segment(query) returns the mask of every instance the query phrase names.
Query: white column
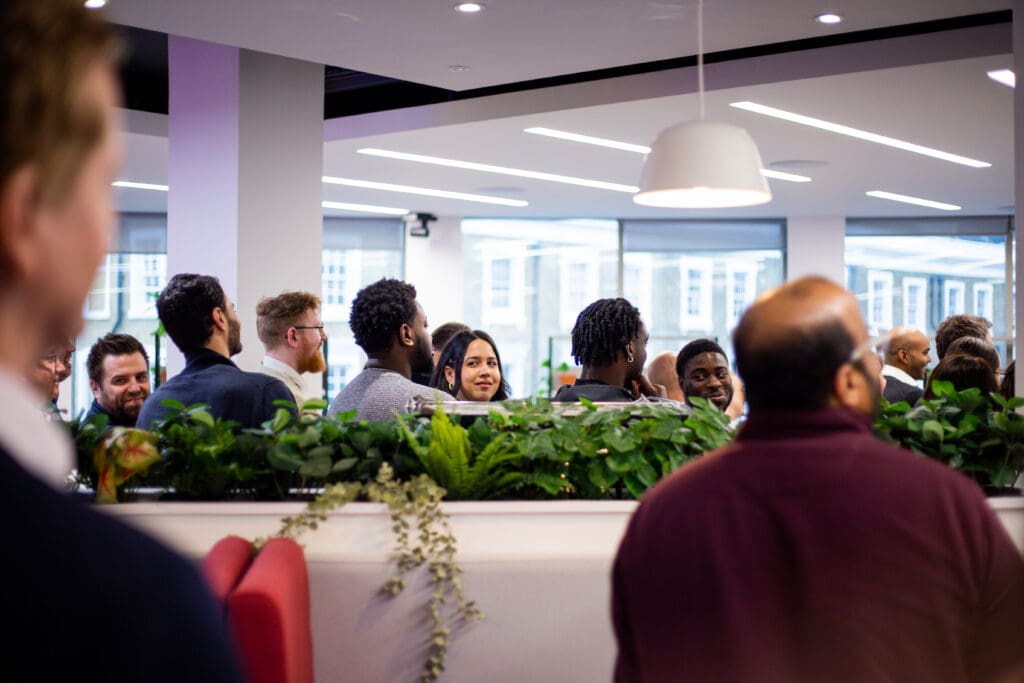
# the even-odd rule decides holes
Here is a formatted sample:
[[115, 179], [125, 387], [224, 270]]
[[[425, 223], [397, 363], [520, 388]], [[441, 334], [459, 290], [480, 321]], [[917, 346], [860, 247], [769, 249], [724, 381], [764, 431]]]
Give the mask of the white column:
[[[242, 322], [243, 352], [234, 359], [242, 369], [255, 369], [264, 352], [255, 330], [255, 305], [259, 298], [289, 290], [308, 290], [319, 294], [322, 244], [323, 66], [315, 64], [169, 35], [169, 127], [168, 276], [185, 271], [217, 276], [235, 303]], [[177, 353], [169, 363], [172, 373], [182, 367]], [[310, 385], [318, 385], [319, 378], [310, 378]]]
[[[1015, 207], [1024, 207], [1024, 83], [1021, 88], [1014, 88], [1014, 147], [1015, 187]], [[1013, 23], [1014, 73], [1024, 75], [1024, 22], [1016, 19], [1024, 16], [1024, 0], [1013, 0], [1014, 19]], [[1018, 236], [1015, 249], [1014, 282], [1019, 284], [1024, 282], [1024, 241]], [[1018, 332], [1022, 329], [1020, 322], [1024, 306], [1024, 287], [1017, 285], [1015, 297], [1016, 310], [1014, 324], [1014, 330]], [[1024, 370], [1017, 368], [1015, 374], [1015, 396], [1024, 396]], [[1021, 358], [1024, 353], [1024, 344], [1019, 335], [1014, 335], [1014, 359]]]
[[787, 218], [786, 267], [786, 280], [793, 280], [806, 275], [821, 275], [845, 286], [845, 258], [844, 249], [845, 227], [845, 216], [823, 216], [807, 217], [801, 216]]
[[463, 320], [463, 265], [461, 239], [461, 217], [442, 216], [435, 222], [430, 222], [430, 237], [413, 237], [405, 234], [405, 280], [416, 287], [418, 299], [423, 307], [432, 329], [443, 322]]

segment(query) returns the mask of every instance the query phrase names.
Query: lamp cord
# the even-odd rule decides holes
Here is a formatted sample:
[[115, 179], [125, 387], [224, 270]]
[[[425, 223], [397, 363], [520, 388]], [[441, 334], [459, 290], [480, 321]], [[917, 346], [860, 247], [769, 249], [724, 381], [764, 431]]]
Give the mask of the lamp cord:
[[698, 0], [698, 76], [699, 98], [699, 110], [700, 120], [703, 121], [705, 115], [704, 92], [704, 74], [703, 25], [703, 0]]

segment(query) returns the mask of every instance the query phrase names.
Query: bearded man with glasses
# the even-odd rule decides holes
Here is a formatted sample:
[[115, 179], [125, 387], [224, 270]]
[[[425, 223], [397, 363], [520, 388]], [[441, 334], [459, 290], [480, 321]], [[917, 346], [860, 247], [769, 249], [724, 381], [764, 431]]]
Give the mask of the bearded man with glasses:
[[304, 414], [321, 415], [323, 410], [301, 410], [308, 399], [323, 398], [322, 391], [315, 394], [307, 389], [302, 375], [308, 373], [321, 373], [326, 371], [327, 365], [322, 352], [323, 343], [328, 337], [320, 316], [320, 297], [309, 292], [295, 291], [261, 299], [257, 305], [257, 334], [265, 349], [266, 354], [261, 363], [259, 371], [282, 381], [291, 392], [298, 410]]

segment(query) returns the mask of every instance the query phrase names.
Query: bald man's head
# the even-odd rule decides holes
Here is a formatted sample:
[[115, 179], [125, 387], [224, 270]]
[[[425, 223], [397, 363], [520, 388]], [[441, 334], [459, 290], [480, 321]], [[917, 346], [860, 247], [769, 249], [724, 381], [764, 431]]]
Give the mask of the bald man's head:
[[646, 373], [652, 384], [665, 386], [667, 398], [678, 401], [683, 402], [684, 396], [676, 370], [676, 352], [664, 352], [654, 357], [648, 364]]
[[[837, 371], [851, 360], [855, 350], [867, 342], [867, 330], [856, 299], [842, 287], [822, 277], [805, 277], [786, 284], [765, 294], [752, 305], [742, 317], [733, 337], [738, 372], [743, 379], [750, 410], [767, 409], [808, 410], [826, 407], [832, 403], [837, 389]], [[877, 369], [864, 371], [865, 379], [875, 385], [864, 390], [877, 390]], [[857, 404], [868, 407], [868, 401], [858, 394]]]
[[926, 368], [931, 361], [930, 352], [930, 342], [927, 336], [919, 330], [907, 327], [897, 327], [890, 331], [884, 346], [885, 360], [886, 364], [901, 369], [915, 379], [923, 379]]

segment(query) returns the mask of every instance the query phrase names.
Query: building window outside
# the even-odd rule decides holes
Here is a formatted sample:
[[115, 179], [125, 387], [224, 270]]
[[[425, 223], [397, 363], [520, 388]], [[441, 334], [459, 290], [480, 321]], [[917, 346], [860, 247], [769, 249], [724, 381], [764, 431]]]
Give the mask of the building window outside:
[[599, 277], [597, 265], [601, 257], [599, 252], [587, 250], [571, 250], [562, 255], [559, 269], [560, 275], [559, 299], [560, 323], [562, 328], [571, 330], [580, 312], [595, 300], [593, 293], [600, 290]]
[[684, 333], [708, 334], [712, 325], [712, 262], [705, 259], [683, 258], [679, 262], [680, 280], [683, 293], [679, 330]]
[[731, 329], [735, 327], [746, 308], [753, 302], [755, 296], [757, 271], [748, 264], [732, 265], [727, 267], [728, 288], [727, 305], [727, 326]]
[[965, 283], [961, 281], [946, 281], [943, 286], [944, 296], [944, 316], [947, 317], [953, 315], [966, 313], [965, 302]]
[[993, 288], [991, 284], [985, 283], [977, 283], [973, 285], [974, 303], [974, 314], [983, 317], [988, 320], [992, 320], [993, 316]]
[[923, 330], [926, 326], [927, 298], [927, 282], [926, 278], [906, 276], [902, 279], [903, 291], [903, 325]]
[[105, 320], [111, 318], [112, 276], [116, 262], [116, 255], [108, 254], [100, 265], [92, 286], [88, 293], [84, 304], [83, 317], [87, 320]]
[[893, 327], [893, 273], [885, 271], [868, 270], [868, 311], [867, 322], [871, 334], [876, 335], [886, 332]]
[[129, 283], [128, 296], [129, 304], [128, 317], [135, 319], [153, 320], [158, 317], [156, 309], [156, 299], [166, 283], [166, 267], [167, 259], [165, 254], [130, 254], [128, 259]]
[[887, 331], [883, 325], [875, 326], [880, 309], [884, 311], [885, 304], [878, 300], [877, 277], [869, 274], [885, 271], [894, 277], [891, 292], [892, 326], [909, 326], [923, 331], [929, 338], [934, 339], [935, 330], [944, 318], [953, 313], [983, 314], [992, 321], [994, 342], [1006, 361], [1013, 337], [1012, 316], [1007, 317], [1007, 303], [1012, 307], [1012, 292], [1008, 303], [1006, 249], [1009, 230], [1005, 217], [947, 219], [848, 219], [845, 246], [848, 280], [847, 285], [860, 301], [863, 314], [875, 334]]

